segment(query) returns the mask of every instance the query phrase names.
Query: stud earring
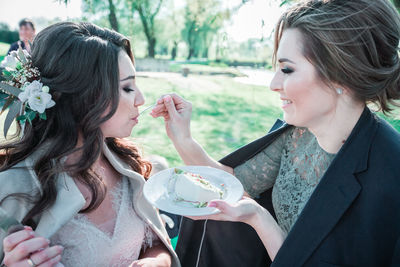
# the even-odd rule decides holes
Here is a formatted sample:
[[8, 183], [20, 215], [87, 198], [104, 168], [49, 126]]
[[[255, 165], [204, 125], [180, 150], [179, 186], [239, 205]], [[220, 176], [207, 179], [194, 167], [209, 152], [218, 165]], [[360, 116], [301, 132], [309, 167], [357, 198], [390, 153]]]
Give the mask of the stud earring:
[[340, 95], [343, 94], [343, 89], [341, 88], [336, 88], [337, 95], [338, 94]]

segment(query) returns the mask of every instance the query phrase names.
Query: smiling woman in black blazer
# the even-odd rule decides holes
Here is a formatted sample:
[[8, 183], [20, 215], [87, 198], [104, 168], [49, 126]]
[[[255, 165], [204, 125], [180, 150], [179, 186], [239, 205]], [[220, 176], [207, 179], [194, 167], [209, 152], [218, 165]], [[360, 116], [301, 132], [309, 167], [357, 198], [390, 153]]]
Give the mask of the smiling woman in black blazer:
[[264, 266], [268, 264], [268, 254], [275, 266], [400, 266], [400, 134], [384, 121], [370, 111], [369, 104], [385, 112], [399, 104], [394, 102], [400, 98], [400, 60], [399, 56], [400, 18], [389, 0], [309, 0], [291, 8], [282, 15], [276, 27], [274, 60], [279, 67], [269, 87], [280, 95], [285, 122], [276, 126], [270, 134], [240, 149], [219, 162], [213, 161], [191, 136], [189, 127], [191, 104], [176, 95], [163, 96], [152, 113], [154, 117], [163, 116], [166, 121], [167, 133], [187, 165], [208, 165], [230, 172], [240, 180], [249, 196], [232, 205], [220, 200], [211, 201], [208, 205], [220, 209], [221, 214], [195, 218], [234, 222], [199, 221], [183, 220], [177, 248], [183, 266], [219, 267], [224, 266]]

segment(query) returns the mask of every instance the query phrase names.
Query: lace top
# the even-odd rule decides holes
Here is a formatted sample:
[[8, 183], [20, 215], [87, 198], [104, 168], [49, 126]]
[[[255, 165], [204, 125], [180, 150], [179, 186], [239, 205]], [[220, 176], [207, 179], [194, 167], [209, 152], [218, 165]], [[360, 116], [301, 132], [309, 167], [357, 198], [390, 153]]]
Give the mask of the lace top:
[[115, 226], [113, 233], [109, 233], [102, 230], [102, 225], [96, 225], [91, 222], [85, 214], [78, 214], [66, 224], [55, 234], [51, 238], [52, 244], [58, 244], [64, 246], [64, 250], [61, 261], [66, 267], [109, 266], [117, 267], [118, 266], [129, 266], [133, 261], [138, 259], [141, 249], [145, 249], [152, 246], [153, 242], [159, 239], [157, 236], [136, 214], [131, 204], [131, 198], [127, 178], [123, 177], [121, 182], [111, 191], [113, 198], [113, 208], [117, 214], [113, 221], [104, 223], [105, 224], [113, 223]]
[[272, 197], [273, 207], [277, 217], [278, 223], [287, 234], [296, 221], [308, 200], [335, 156], [335, 154], [328, 153], [320, 147], [315, 136], [305, 128], [297, 128], [293, 127], [278, 137], [274, 142], [261, 152], [243, 164], [238, 166], [234, 170], [235, 174], [242, 183], [246, 191], [253, 197], [257, 196], [273, 186]]

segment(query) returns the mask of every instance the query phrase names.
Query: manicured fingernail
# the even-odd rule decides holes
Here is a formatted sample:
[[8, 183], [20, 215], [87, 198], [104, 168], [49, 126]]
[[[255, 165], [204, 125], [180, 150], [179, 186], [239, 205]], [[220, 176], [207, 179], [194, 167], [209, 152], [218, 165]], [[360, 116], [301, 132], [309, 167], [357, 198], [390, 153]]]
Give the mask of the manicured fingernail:
[[167, 95], [167, 97], [166, 95], [164, 99], [166, 102], [170, 102], [171, 100], [171, 96]]
[[29, 231], [29, 235], [31, 236], [35, 236], [35, 232], [33, 231]]
[[208, 205], [208, 207], [217, 207], [217, 204], [214, 202], [210, 202]]

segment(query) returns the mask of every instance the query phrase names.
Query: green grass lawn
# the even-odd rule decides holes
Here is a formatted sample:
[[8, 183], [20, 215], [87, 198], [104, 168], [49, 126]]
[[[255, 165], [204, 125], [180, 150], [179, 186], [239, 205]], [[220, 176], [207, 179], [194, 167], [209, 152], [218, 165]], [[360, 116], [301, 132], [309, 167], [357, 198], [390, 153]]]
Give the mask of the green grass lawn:
[[6, 43], [0, 42], [0, 62], [1, 62], [7, 53], [10, 46], [10, 44]]

